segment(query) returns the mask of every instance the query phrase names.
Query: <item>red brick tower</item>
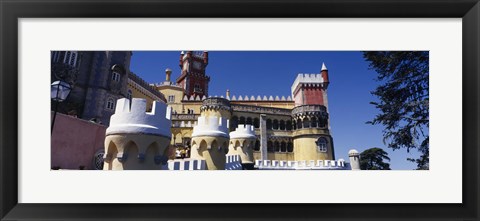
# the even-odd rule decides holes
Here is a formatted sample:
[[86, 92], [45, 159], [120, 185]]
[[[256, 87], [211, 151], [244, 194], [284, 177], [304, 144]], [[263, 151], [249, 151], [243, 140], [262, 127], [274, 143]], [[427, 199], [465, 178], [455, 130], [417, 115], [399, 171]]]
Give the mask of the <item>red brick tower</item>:
[[292, 86], [292, 95], [294, 99], [296, 106], [305, 105], [322, 105], [328, 108], [327, 90], [329, 83], [328, 70], [324, 64], [322, 64], [321, 74], [299, 74], [294, 82]]
[[177, 84], [184, 88], [186, 96], [197, 96], [203, 97], [204, 95], [208, 97], [208, 84], [210, 80], [210, 77], [206, 75], [205, 69], [208, 64], [208, 51], [200, 52], [187, 51], [186, 53], [182, 51], [180, 55], [179, 65], [182, 71], [180, 76], [177, 80]]

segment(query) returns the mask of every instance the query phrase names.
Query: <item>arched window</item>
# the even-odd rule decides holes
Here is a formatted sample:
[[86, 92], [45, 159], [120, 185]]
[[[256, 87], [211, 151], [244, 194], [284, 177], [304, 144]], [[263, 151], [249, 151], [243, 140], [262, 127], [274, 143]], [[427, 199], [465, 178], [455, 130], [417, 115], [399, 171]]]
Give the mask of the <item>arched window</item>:
[[282, 141], [280, 145], [280, 152], [287, 152], [287, 147], [286, 143]]
[[301, 119], [298, 119], [297, 122], [297, 129], [302, 129], [302, 123]]
[[322, 118], [319, 119], [319, 123], [318, 127], [322, 128], [326, 127], [326, 119]]
[[311, 120], [311, 127], [313, 128], [317, 127], [318, 122], [318, 118], [316, 117], [312, 117]]
[[252, 125], [253, 124], [252, 119], [253, 118], [248, 117], [246, 120], [246, 124]]
[[267, 119], [266, 124], [266, 128], [268, 129], [272, 129], [272, 120], [271, 119]]
[[267, 144], [267, 151], [269, 152], [273, 152], [274, 150], [273, 145], [271, 141], [268, 141]]
[[316, 144], [319, 152], [327, 152], [327, 140], [323, 137], [319, 137], [321, 138], [317, 139]]
[[52, 62], [58, 62], [60, 57], [60, 51], [52, 51]]
[[288, 120], [287, 122], [286, 120], [286, 129], [288, 130], [292, 130], [292, 122]]
[[106, 106], [106, 108], [110, 110], [114, 110], [114, 100], [111, 98], [110, 97], [107, 101]]
[[255, 151], [259, 151], [260, 149], [260, 141], [257, 139], [255, 143], [254, 151], [255, 149]]
[[293, 149], [293, 143], [292, 142], [288, 142], [287, 147], [287, 151], [289, 152], [293, 152], [294, 147]]
[[103, 170], [104, 162], [104, 156], [105, 152], [102, 148], [102, 150], [97, 151], [94, 155], [93, 163], [94, 169], [99, 170]]
[[279, 125], [278, 120], [274, 119], [276, 120], [273, 120], [273, 128], [274, 130], [278, 130], [279, 129]]
[[253, 123], [253, 124], [255, 128], [259, 128], [259, 119], [258, 118], [254, 118]]
[[275, 140], [274, 145], [275, 152], [280, 152], [280, 146], [278, 141], [276, 141]]
[[129, 89], [127, 92], [127, 99], [131, 100], [132, 98], [132, 90]]
[[240, 117], [239, 124], [245, 124], [245, 117]]
[[285, 121], [284, 120], [280, 120], [280, 122], [279, 126], [280, 130], [285, 130]]
[[238, 127], [238, 118], [237, 116], [233, 116], [230, 121], [230, 130], [233, 131]]
[[310, 119], [308, 118], [304, 118], [303, 121], [303, 128], [309, 128], [310, 126]]
[[67, 64], [73, 67], [76, 67], [78, 54], [76, 51], [66, 51], [65, 54], [64, 58], [63, 63]]
[[113, 72], [112, 73], [112, 80], [116, 82], [120, 82], [120, 73], [119, 73], [115, 71]]

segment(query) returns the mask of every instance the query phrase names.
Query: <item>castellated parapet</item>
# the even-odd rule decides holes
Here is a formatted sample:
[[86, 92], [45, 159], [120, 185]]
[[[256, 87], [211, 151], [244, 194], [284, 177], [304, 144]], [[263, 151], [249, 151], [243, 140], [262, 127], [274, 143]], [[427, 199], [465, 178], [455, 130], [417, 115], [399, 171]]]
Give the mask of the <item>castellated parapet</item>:
[[229, 138], [229, 133], [228, 135], [229, 127], [228, 129], [229, 121], [230, 120], [220, 117], [212, 116], [206, 117], [208, 116], [200, 116], [197, 121], [197, 125], [193, 127], [192, 137], [204, 136], [221, 137]]
[[328, 82], [322, 75], [323, 74], [305, 74], [301, 73], [297, 75], [297, 77], [292, 85], [291, 91], [293, 92], [297, 88], [299, 84], [322, 84]]
[[255, 130], [253, 125], [249, 125], [239, 124], [235, 131], [230, 132], [230, 142], [228, 155], [239, 155], [240, 157], [242, 166], [246, 169], [253, 169], [254, 158], [253, 157], [253, 148], [255, 144], [256, 139]]
[[171, 127], [170, 114], [165, 104], [155, 101], [153, 103], [151, 112], [146, 112], [146, 99], [141, 99], [133, 98], [131, 106], [128, 99], [122, 98], [117, 101], [115, 114], [111, 115], [110, 126], [106, 129], [104, 164], [104, 170], [157, 170], [164, 169], [168, 159], [168, 148], [171, 138], [170, 125]]
[[170, 115], [171, 114], [168, 110], [168, 117], [167, 114], [167, 106], [163, 103], [155, 101], [153, 103], [151, 112], [146, 112], [146, 99], [134, 98], [132, 99], [132, 103], [130, 106], [130, 100], [123, 98], [117, 101], [115, 113], [111, 117], [109, 126], [106, 131], [106, 135], [119, 134], [147, 134], [171, 137], [170, 126], [171, 126]]

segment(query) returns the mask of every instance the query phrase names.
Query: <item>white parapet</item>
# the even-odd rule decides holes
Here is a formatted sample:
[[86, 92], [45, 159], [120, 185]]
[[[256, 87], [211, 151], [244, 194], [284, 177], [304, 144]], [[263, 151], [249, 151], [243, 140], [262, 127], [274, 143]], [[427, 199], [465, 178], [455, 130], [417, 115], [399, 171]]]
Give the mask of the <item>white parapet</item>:
[[205, 160], [195, 159], [177, 159], [175, 160], [169, 160], [168, 163], [168, 170], [205, 170], [206, 168], [206, 164]]
[[235, 131], [230, 132], [230, 138], [233, 139], [254, 139], [256, 138], [254, 126], [252, 125], [246, 124], [248, 125], [243, 124], [239, 124]]
[[166, 104], [157, 101], [153, 101], [151, 112], [146, 112], [146, 99], [133, 98], [130, 106], [130, 99], [123, 98], [118, 100], [117, 100], [115, 112], [111, 117], [109, 126], [106, 131], [106, 135], [127, 133], [128, 134], [144, 134], [159, 135], [169, 137], [171, 137], [171, 130], [170, 132], [171, 123], [170, 116], [167, 116], [167, 108]]
[[305, 161], [306, 160], [298, 161], [290, 161], [268, 160], [255, 160], [255, 164], [254, 167], [263, 170], [349, 170], [351, 169], [349, 165], [342, 159], [336, 160], [316, 160], [318, 161], [313, 160]]
[[301, 73], [297, 75], [297, 77], [292, 85], [291, 89], [292, 93], [297, 88], [299, 84], [321, 84], [325, 82], [325, 81], [322, 76], [322, 74], [316, 74], [318, 73], [312, 74], [305, 74]]
[[[169, 160], [168, 163], [168, 170], [206, 170], [206, 162], [205, 160], [197, 159], [187, 158], [185, 159], [181, 159]], [[226, 157], [226, 161], [225, 170], [242, 170], [241, 160], [239, 155], [227, 155]]]
[[242, 167], [240, 157], [239, 155], [226, 155], [226, 161], [225, 170], [242, 170]]
[[228, 120], [225, 118], [213, 116], [208, 117], [202, 116], [198, 118], [197, 125], [193, 127], [192, 137], [204, 136], [221, 137], [229, 137], [228, 129], [229, 125]]

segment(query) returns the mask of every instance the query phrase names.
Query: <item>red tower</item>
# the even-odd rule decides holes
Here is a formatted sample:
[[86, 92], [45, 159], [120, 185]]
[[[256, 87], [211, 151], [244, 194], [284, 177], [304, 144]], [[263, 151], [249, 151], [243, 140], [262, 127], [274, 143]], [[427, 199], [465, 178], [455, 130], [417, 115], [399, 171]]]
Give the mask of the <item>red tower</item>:
[[322, 64], [321, 74], [299, 74], [293, 84], [291, 89], [293, 98], [296, 106], [305, 105], [323, 105], [328, 108], [327, 90], [329, 83], [328, 70], [324, 64]]
[[186, 53], [182, 52], [180, 55], [179, 65], [182, 71], [180, 76], [177, 80], [177, 84], [181, 86], [185, 90], [185, 94], [189, 96], [197, 96], [203, 97], [203, 95], [208, 96], [208, 84], [210, 80], [210, 77], [206, 75], [206, 67], [208, 64], [208, 51], [200, 52], [187, 51]]

